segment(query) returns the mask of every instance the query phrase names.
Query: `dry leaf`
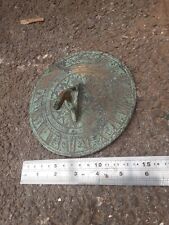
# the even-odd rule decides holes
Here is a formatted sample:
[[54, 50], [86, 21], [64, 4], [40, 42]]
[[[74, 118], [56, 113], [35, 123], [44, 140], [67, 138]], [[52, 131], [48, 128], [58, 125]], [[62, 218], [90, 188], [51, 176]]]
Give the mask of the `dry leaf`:
[[20, 24], [24, 25], [38, 22], [44, 22], [44, 18], [40, 17], [36, 17], [34, 18], [24, 19], [20, 20]]

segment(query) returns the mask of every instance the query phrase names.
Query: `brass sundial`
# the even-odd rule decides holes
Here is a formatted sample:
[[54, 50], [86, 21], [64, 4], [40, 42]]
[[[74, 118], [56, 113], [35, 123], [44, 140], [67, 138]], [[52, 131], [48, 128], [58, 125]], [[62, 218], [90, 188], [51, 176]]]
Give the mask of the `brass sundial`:
[[50, 67], [38, 81], [36, 86], [33, 92], [30, 104], [30, 121], [33, 132], [43, 146], [49, 150], [60, 155], [74, 157], [87, 155], [98, 151], [111, 143], [120, 135], [127, 125], [132, 115], [135, 106], [136, 96], [135, 84], [129, 71], [125, 66], [112, 56], [101, 52], [79, 52], [64, 58]]

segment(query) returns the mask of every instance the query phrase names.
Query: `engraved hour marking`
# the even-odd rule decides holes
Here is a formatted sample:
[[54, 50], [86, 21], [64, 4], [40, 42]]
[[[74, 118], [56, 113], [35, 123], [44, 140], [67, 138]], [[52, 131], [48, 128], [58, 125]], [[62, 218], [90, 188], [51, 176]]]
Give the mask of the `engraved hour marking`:
[[59, 123], [61, 123], [63, 126], [65, 124], [65, 120], [64, 115], [63, 116], [60, 112], [60, 116], [59, 114], [57, 118], [59, 119], [57, 119]]
[[122, 115], [123, 113], [125, 116], [126, 112], [126, 111], [130, 111], [131, 110], [130, 105], [129, 103], [125, 101], [120, 101], [122, 102], [119, 102], [117, 107], [120, 109]]
[[39, 101], [39, 99], [43, 97], [45, 90], [38, 90], [35, 95], [34, 97], [34, 101]]
[[38, 111], [41, 107], [43, 95], [44, 95], [44, 90], [38, 90], [35, 95], [33, 101], [32, 107], [33, 111], [34, 112]]
[[31, 112], [32, 121], [36, 124], [38, 124], [43, 120], [42, 117], [40, 110], [33, 112]]
[[36, 129], [40, 129], [39, 128], [44, 122], [40, 114], [38, 112], [38, 118], [37, 115], [34, 117], [35, 113], [33, 113], [32, 117], [32, 121]]
[[58, 150], [61, 151], [62, 147], [61, 149], [62, 138], [61, 134], [58, 141]]
[[108, 141], [109, 139], [107, 137], [106, 138], [103, 132], [99, 135], [103, 140]]
[[40, 125], [37, 130], [37, 133], [40, 135], [46, 127], [45, 124], [44, 120]]
[[50, 130], [49, 133], [49, 134], [46, 140], [46, 143], [50, 144], [53, 138], [53, 134]]
[[36, 112], [39, 110], [40, 110], [41, 104], [41, 102], [37, 102], [39, 103], [34, 103], [32, 108], [33, 110], [31, 111]]
[[83, 141], [84, 144], [87, 150], [88, 149], [90, 148], [90, 142], [88, 138], [84, 138]]
[[68, 142], [68, 152], [75, 152], [76, 150], [76, 137], [70, 136], [69, 135]]

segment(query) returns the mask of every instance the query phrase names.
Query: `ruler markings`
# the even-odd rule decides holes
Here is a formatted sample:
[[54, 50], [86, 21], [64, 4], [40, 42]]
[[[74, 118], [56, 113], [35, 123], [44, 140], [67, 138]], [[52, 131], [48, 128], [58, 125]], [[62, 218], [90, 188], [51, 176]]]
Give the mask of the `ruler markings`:
[[165, 186], [169, 186], [169, 156], [152, 156], [148, 157], [120, 157], [98, 158], [65, 159], [47, 160], [42, 160], [24, 161], [21, 178], [21, 184], [70, 184], [81, 185], [85, 184], [98, 185], [138, 185]]

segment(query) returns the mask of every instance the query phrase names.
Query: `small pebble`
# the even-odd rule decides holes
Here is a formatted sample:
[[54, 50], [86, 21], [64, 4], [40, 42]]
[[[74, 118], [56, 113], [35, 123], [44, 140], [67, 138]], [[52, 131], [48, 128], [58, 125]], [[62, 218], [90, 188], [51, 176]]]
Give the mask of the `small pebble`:
[[0, 64], [2, 64], [4, 60], [1, 58], [0, 59]]
[[45, 54], [42, 58], [44, 59], [48, 57], [48, 54]]
[[58, 198], [58, 202], [61, 202], [61, 198]]
[[101, 197], [96, 197], [97, 201], [97, 205], [98, 207], [102, 205], [103, 203], [103, 198]]

